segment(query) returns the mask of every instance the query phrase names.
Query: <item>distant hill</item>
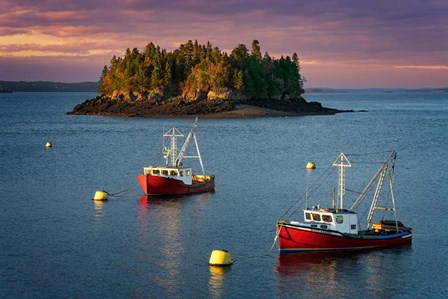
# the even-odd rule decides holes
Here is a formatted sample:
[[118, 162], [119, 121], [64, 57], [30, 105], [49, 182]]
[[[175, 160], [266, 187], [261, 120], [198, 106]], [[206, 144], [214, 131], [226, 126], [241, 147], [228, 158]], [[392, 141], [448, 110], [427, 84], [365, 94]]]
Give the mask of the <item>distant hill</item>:
[[57, 82], [39, 81], [33, 81], [29, 82], [21, 81], [0, 81], [0, 90], [6, 90], [16, 92], [98, 92], [98, 82], [90, 82], [68, 83]]

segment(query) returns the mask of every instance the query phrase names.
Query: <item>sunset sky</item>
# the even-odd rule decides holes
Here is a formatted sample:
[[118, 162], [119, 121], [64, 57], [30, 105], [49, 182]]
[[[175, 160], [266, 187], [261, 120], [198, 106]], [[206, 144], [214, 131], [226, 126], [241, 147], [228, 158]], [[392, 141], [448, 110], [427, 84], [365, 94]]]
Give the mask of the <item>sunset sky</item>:
[[448, 1], [442, 0], [376, 0], [337, 0], [333, 1], [271, 0], [145, 0], [75, 0], [0, 0], [0, 80], [13, 81], [51, 81], [68, 82], [97, 81], [104, 65], [109, 63], [112, 55], [122, 56], [127, 48], [143, 49], [150, 41], [170, 51], [189, 40], [196, 40], [203, 45], [209, 40], [213, 45], [228, 53], [239, 44], [245, 44], [249, 49], [254, 38], [260, 42], [261, 50], [276, 58], [297, 52], [301, 61], [302, 73], [307, 79], [306, 87], [358, 88], [379, 87], [394, 88], [448, 87]]

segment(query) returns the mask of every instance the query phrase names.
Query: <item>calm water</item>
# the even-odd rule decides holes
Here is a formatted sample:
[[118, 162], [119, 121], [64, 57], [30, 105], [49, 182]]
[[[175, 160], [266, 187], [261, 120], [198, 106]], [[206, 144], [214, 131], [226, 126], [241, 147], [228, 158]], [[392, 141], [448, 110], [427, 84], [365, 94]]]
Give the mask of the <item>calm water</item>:
[[[7, 298], [138, 298], [142, 297], [235, 298], [247, 297], [258, 298], [357, 298], [439, 298], [448, 296], [448, 263], [447, 204], [448, 184], [448, 94], [427, 93], [377, 94], [373, 93], [309, 94], [306, 99], [320, 101], [328, 107], [359, 110], [364, 109], [370, 112], [308, 117], [220, 120], [200, 119], [197, 133], [206, 169], [217, 176], [216, 192], [163, 200], [143, 198], [135, 177], [145, 165], [160, 161], [161, 130], [173, 126], [188, 130], [192, 119], [154, 119], [78, 116], [66, 115], [75, 105], [95, 95], [86, 93], [0, 93], [0, 206], [0, 297]], [[303, 193], [310, 179], [304, 168], [309, 160], [318, 166], [316, 173], [330, 165], [340, 152], [355, 153], [377, 152], [390, 149], [398, 150], [395, 196], [400, 220], [414, 229], [414, 243], [408, 247], [367, 252], [334, 254], [278, 254], [275, 247], [269, 252], [275, 235], [275, 222]], [[231, 268], [217, 269], [207, 266], [211, 250], [224, 248], [237, 260]], [[104, 189], [112, 193], [128, 189], [124, 196], [111, 198], [102, 205], [91, 200], [96, 190]], [[45, 149], [46, 141], [53, 142], [53, 148]]]

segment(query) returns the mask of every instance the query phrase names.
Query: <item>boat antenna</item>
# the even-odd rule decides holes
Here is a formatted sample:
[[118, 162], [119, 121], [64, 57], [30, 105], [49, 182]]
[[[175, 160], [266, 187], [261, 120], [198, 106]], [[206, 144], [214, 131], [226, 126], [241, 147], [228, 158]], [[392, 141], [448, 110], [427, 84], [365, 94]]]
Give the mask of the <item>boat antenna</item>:
[[335, 196], [336, 190], [336, 188], [333, 188], [332, 193], [332, 208], [335, 209], [337, 208], [336, 200]]
[[346, 157], [344, 153], [341, 153], [338, 157], [333, 163], [334, 168], [335, 167], [339, 167], [339, 188], [338, 190], [339, 194], [340, 208], [342, 211], [343, 207], [343, 202], [345, 191], [345, 172], [344, 168], [347, 167], [351, 167], [351, 163], [349, 161]]
[[305, 207], [307, 210], [308, 206], [309, 189], [308, 184], [309, 186], [309, 177], [311, 172], [309, 171], [307, 171], [305, 186]]

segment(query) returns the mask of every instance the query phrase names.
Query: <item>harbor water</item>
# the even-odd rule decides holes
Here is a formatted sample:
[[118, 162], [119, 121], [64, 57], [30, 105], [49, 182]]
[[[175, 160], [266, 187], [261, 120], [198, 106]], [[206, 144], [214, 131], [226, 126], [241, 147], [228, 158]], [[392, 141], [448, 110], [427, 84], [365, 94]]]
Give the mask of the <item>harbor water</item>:
[[[448, 204], [448, 93], [399, 92], [383, 93], [374, 91], [352, 92], [306, 94], [307, 101], [319, 101], [326, 107], [367, 111], [323, 116], [240, 119], [199, 119], [196, 132], [206, 172], [217, 175], [215, 192], [180, 197], [146, 198], [137, 183], [136, 176], [147, 166], [163, 162], [161, 154], [162, 131], [175, 126], [187, 133], [194, 119], [170, 118], [157, 119], [66, 115], [75, 105], [96, 95], [92, 93], [22, 93], [0, 94], [0, 298], [7, 298], [360, 298], [440, 298], [448, 296], [447, 271], [448, 236], [446, 232]], [[333, 162], [340, 153], [374, 153], [395, 149], [398, 154], [395, 170], [395, 197], [398, 217], [404, 224], [413, 228], [413, 245], [405, 247], [359, 252], [297, 254], [279, 254], [276, 246], [272, 247], [276, 233], [275, 222], [302, 196], [310, 181]], [[208, 266], [211, 252], [216, 249], [227, 249], [235, 261], [232, 266], [223, 268]], [[112, 193], [123, 192], [105, 202], [96, 202], [91, 199], [98, 189]], [[331, 190], [325, 190], [326, 197], [315, 203], [331, 204]], [[304, 168], [309, 161], [315, 162], [316, 170], [311, 174]], [[367, 169], [361, 180], [370, 180]]]

